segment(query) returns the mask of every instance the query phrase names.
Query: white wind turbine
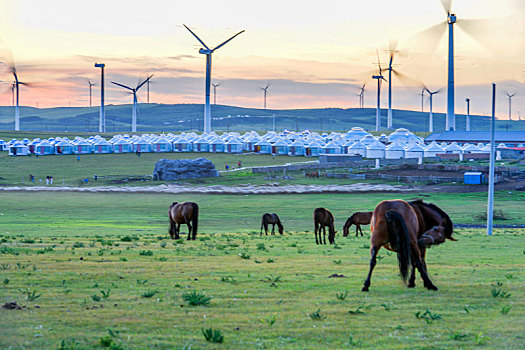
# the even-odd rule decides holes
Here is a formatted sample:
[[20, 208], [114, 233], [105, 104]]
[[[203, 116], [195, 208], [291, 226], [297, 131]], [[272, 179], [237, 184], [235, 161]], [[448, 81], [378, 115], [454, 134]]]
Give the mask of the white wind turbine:
[[204, 121], [204, 132], [207, 133], [211, 132], [211, 109], [210, 105], [211, 73], [211, 68], [212, 54], [217, 50], [226, 44], [234, 38], [244, 32], [243, 30], [234, 35], [219, 45], [212, 49], [209, 48], [191, 29], [184, 25], [184, 26], [204, 47], [199, 50], [199, 53], [206, 55], [206, 67], [205, 90], [205, 98]]
[[505, 91], [506, 96], [507, 94], [508, 100], [508, 117], [510, 121], [511, 119], [511, 111], [512, 97], [516, 95], [516, 93], [514, 93], [510, 94], [509, 92]]
[[268, 82], [267, 85], [263, 88], [259, 88], [263, 91], [264, 97], [264, 109], [266, 109], [267, 92], [267, 91], [270, 86], [270, 85]]
[[89, 89], [89, 106], [92, 107], [92, 86], [96, 85], [97, 84], [93, 83], [88, 79]]
[[381, 111], [380, 104], [381, 84], [382, 80], [386, 81], [386, 80], [382, 75], [382, 70], [380, 62], [378, 53], [377, 53], [379, 74], [377, 75], [373, 75], [372, 77], [373, 79], [377, 79], [377, 98], [376, 119], [376, 131], [380, 131], [381, 129], [381, 122], [380, 117], [381, 117], [380, 113]]
[[361, 86], [360, 91], [361, 92], [357, 95], [360, 97], [360, 107], [361, 109], [364, 108], [364, 96], [366, 83], [365, 83]]
[[216, 105], [216, 88], [220, 86], [221, 85], [220, 83], [214, 84], [216, 83], [212, 83], [214, 96], [214, 105]]
[[435, 91], [431, 91], [427, 88], [425, 88], [425, 89], [429, 95], [430, 108], [429, 117], [429, 125], [428, 132], [433, 132], [433, 95], [437, 94], [437, 93], [441, 92], [442, 89], [437, 90]]
[[19, 131], [20, 129], [20, 114], [19, 99], [20, 85], [28, 85], [27, 83], [19, 81], [19, 80], [16, 68], [14, 64], [10, 64], [10, 71], [14, 78], [12, 88], [15, 93], [15, 99], [16, 103], [15, 108], [15, 131]]
[[132, 119], [132, 132], [136, 132], [137, 124], [137, 98], [136, 94], [139, 89], [146, 83], [150, 80], [153, 75], [151, 75], [141, 83], [139, 84], [134, 88], [115, 82], [112, 81], [112, 84], [122, 87], [131, 91], [132, 91], [133, 98]]

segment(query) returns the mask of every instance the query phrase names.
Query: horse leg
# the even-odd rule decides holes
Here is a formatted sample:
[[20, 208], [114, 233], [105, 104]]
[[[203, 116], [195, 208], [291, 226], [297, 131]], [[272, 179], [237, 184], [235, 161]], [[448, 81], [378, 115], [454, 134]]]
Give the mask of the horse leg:
[[174, 223], [170, 218], [170, 227], [169, 232], [171, 239], [175, 239], [174, 224]]
[[323, 234], [324, 243], [326, 246], [326, 227], [324, 225], [322, 226]]
[[371, 249], [371, 254], [370, 267], [369, 272], [367, 278], [364, 283], [364, 285], [362, 289], [362, 291], [368, 291], [371, 283], [371, 276], [374, 268], [376, 264], [376, 259], [380, 246], [372, 246]]
[[316, 244], [319, 244], [320, 236], [320, 231], [319, 234], [319, 241], [318, 239], [318, 226], [316, 222], [314, 225], [314, 232], [315, 236]]
[[422, 261], [424, 261], [421, 256], [421, 252], [418, 246], [417, 247], [417, 243], [413, 242], [411, 245], [412, 258], [413, 262], [417, 268], [424, 282], [425, 289], [426, 288], [430, 290], [438, 290], [438, 288], [433, 284], [428, 275], [425, 265], [427, 265]]
[[272, 228], [271, 235], [275, 235], [275, 224], [276, 223], [272, 224]]
[[[415, 286], [415, 272], [416, 268], [413, 264], [411, 273], [407, 287], [410, 288], [414, 288]], [[426, 252], [426, 248], [420, 248], [421, 252], [421, 254], [422, 264], [425, 270], [427, 270], [425, 259]]]
[[187, 240], [191, 240], [192, 227], [190, 223], [190, 220], [187, 220], [186, 222], [188, 229], [188, 235]]
[[180, 234], [180, 224], [176, 223], [175, 224], [175, 239], [179, 239], [180, 237], [179, 232]]
[[359, 230], [361, 234], [362, 238], [363, 236], [363, 232], [361, 227], [359, 225]]

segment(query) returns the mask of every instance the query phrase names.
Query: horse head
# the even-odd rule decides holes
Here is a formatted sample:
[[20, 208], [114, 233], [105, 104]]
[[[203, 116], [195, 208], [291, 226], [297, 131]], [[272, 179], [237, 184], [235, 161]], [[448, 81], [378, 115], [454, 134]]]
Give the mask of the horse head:
[[425, 221], [427, 221], [432, 226], [443, 226], [443, 232], [446, 238], [456, 242], [456, 239], [452, 237], [453, 231], [453, 224], [450, 218], [447, 213], [433, 203], [427, 203], [421, 200], [422, 199], [418, 199], [410, 202], [411, 205], [419, 210], [423, 216]]
[[347, 237], [349, 233], [349, 229], [354, 222], [353, 219], [355, 214], [348, 218], [343, 227], [343, 237]]

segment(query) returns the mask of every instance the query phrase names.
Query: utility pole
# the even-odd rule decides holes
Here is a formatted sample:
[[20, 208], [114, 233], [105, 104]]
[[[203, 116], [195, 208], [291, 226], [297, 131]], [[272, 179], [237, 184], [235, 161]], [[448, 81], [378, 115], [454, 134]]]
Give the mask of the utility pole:
[[496, 88], [496, 84], [492, 83], [492, 107], [491, 130], [490, 156], [489, 179], [488, 195], [487, 218], [487, 235], [492, 235], [493, 227], [493, 214], [494, 192], [494, 187], [495, 155], [495, 104]]
[[101, 63], [95, 63], [94, 67], [99, 68], [101, 68], [101, 99], [100, 112], [99, 127], [99, 131], [100, 133], [105, 132], [105, 120], [104, 99], [104, 72], [105, 64]]
[[470, 99], [468, 98], [466, 98], [467, 107], [466, 124], [466, 131], [470, 131], [471, 127], [470, 120]]

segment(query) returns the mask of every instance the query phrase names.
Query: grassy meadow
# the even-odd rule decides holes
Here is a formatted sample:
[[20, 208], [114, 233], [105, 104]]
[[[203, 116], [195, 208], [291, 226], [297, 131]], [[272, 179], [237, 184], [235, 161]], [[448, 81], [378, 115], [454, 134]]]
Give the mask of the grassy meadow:
[[[206, 195], [50, 193], [0, 192], [0, 304], [15, 300], [26, 308], [20, 310], [0, 310], [0, 349], [200, 349], [204, 348], [231, 349], [285, 348], [292, 349], [396, 348], [402, 349], [469, 348], [521, 348], [524, 342], [525, 304], [525, 229], [496, 229], [493, 237], [487, 237], [483, 229], [457, 229], [455, 235], [457, 242], [449, 242], [429, 250], [427, 261], [431, 278], [440, 289], [437, 293], [425, 290], [419, 278], [415, 289], [405, 288], [400, 281], [394, 254], [381, 249], [369, 294], [360, 291], [369, 263], [369, 237], [336, 237], [337, 245], [315, 246], [311, 213], [316, 206], [325, 206], [333, 211], [338, 231], [351, 211], [372, 209], [381, 199], [398, 198], [412, 199], [416, 195], [382, 194], [268, 195], [246, 196]], [[484, 223], [477, 216], [484, 211], [487, 196], [483, 193], [461, 194], [432, 193], [424, 199], [442, 206], [455, 223]], [[170, 240], [167, 231], [167, 206], [174, 201], [192, 200], [200, 204], [199, 234], [196, 241]], [[495, 223], [522, 223], [524, 193], [498, 193], [495, 201], [508, 218]], [[260, 216], [267, 211], [280, 213], [285, 229], [285, 236], [259, 236]], [[211, 328], [208, 342], [202, 334]], [[333, 274], [345, 275], [341, 278], [329, 278]]]

